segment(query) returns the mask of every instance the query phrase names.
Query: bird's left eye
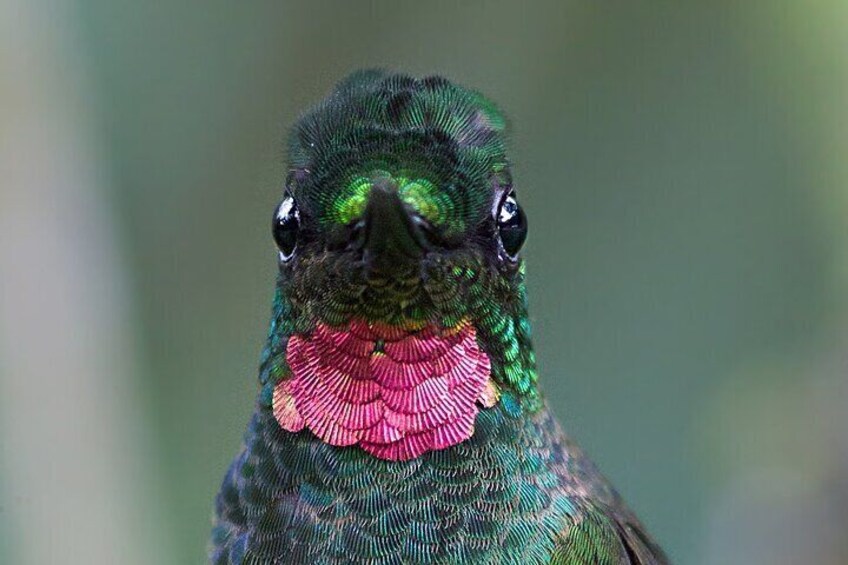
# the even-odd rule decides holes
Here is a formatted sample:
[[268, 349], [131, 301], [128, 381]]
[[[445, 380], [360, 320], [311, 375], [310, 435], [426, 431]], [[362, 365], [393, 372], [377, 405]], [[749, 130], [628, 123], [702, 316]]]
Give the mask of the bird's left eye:
[[300, 227], [300, 214], [296, 203], [293, 197], [287, 192], [275, 211], [272, 222], [272, 230], [274, 239], [279, 250], [280, 260], [287, 261], [291, 259], [294, 253], [297, 244]]
[[497, 225], [500, 238], [503, 249], [511, 259], [515, 259], [525, 240], [527, 235], [527, 221], [526, 216], [517, 201], [514, 190], [511, 190], [504, 198], [498, 211], [497, 218]]

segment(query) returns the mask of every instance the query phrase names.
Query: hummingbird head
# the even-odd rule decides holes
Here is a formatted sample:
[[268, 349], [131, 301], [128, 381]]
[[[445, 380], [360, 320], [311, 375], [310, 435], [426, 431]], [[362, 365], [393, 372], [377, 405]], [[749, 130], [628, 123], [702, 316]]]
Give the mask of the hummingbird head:
[[[359, 384], [370, 379], [369, 375], [408, 374], [400, 365], [431, 361], [446, 371], [452, 350], [471, 360], [457, 382], [473, 382], [466, 404], [472, 406], [481, 394], [520, 406], [537, 402], [534, 360], [529, 337], [523, 267], [519, 253], [527, 233], [527, 220], [517, 201], [505, 148], [505, 118], [484, 96], [439, 77], [416, 78], [382, 71], [363, 71], [348, 77], [322, 102], [302, 117], [289, 136], [289, 171], [283, 198], [273, 214], [272, 231], [279, 250], [279, 273], [270, 337], [263, 362], [262, 379], [273, 387], [275, 412], [288, 406], [290, 419], [278, 416], [283, 426], [293, 430], [303, 423], [294, 401], [315, 417], [307, 424], [340, 444], [353, 440], [342, 431], [327, 431], [329, 416], [307, 406], [316, 386], [351, 388], [333, 380], [339, 366]], [[386, 439], [354, 438], [378, 456], [404, 459], [416, 450]], [[377, 377], [381, 384], [397, 391], [406, 386]], [[474, 412], [469, 408], [461, 426], [473, 425]], [[435, 366], [415, 369], [435, 379]], [[360, 368], [347, 367], [355, 359], [366, 359]]]
[[[329, 97], [301, 119], [290, 136], [289, 153], [290, 169], [282, 201], [274, 213], [273, 226], [283, 283], [291, 297], [328, 323], [342, 323], [352, 316], [391, 323], [449, 322], [462, 310], [460, 297], [483, 272], [500, 279], [499, 291], [519, 298], [519, 252], [526, 235], [526, 219], [516, 199], [504, 146], [504, 118], [493, 104], [480, 95], [436, 76], [420, 79], [378, 71], [364, 71], [347, 78]], [[442, 295], [453, 287], [454, 299]], [[497, 300], [510, 302], [502, 293]]]

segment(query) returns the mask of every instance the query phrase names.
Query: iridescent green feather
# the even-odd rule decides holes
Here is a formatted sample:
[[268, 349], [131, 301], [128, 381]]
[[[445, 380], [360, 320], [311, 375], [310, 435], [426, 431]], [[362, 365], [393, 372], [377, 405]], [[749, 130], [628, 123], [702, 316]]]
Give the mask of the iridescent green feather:
[[[513, 185], [505, 152], [504, 117], [485, 97], [438, 77], [416, 78], [376, 70], [351, 75], [323, 102], [306, 114], [292, 132], [289, 145], [290, 176], [286, 187], [299, 203], [307, 235], [291, 264], [282, 265], [273, 302], [271, 323], [259, 373], [261, 392], [240, 454], [234, 459], [218, 494], [210, 557], [214, 564], [455, 564], [459, 563], [538, 564], [660, 564], [668, 562], [609, 484], [554, 421], [539, 392], [528, 318], [523, 262], [505, 261], [494, 237], [493, 212], [501, 196]], [[501, 392], [497, 406], [479, 411], [470, 440], [405, 462], [378, 459], [355, 447], [339, 448], [323, 443], [308, 431], [285, 432], [272, 415], [273, 386], [291, 376], [285, 353], [289, 336], [310, 333], [318, 322], [341, 327], [354, 317], [400, 325], [425, 321], [452, 328], [465, 319], [473, 323], [479, 344], [490, 358], [493, 378]], [[426, 256], [420, 264], [398, 265], [387, 271], [373, 270], [354, 255], [338, 251], [363, 210], [374, 178], [391, 178], [406, 204], [440, 229], [448, 250]]]

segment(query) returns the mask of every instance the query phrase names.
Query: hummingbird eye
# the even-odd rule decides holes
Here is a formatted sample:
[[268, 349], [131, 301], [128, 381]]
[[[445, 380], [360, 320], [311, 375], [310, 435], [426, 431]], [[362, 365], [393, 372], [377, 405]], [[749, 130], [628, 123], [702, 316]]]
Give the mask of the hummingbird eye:
[[296, 203], [293, 197], [287, 192], [275, 211], [272, 221], [272, 231], [274, 240], [279, 250], [279, 254], [281, 261], [289, 261], [293, 255], [297, 245], [298, 235], [300, 228], [300, 214]]
[[497, 214], [497, 225], [502, 248], [511, 259], [515, 259], [525, 240], [527, 235], [527, 221], [526, 216], [517, 201], [514, 190], [510, 190], [503, 199]]

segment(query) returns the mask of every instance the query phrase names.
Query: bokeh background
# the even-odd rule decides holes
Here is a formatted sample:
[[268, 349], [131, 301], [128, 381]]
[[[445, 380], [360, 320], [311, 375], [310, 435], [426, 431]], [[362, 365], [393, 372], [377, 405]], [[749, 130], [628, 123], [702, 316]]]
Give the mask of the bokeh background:
[[848, 564], [848, 296], [848, 33], [848, 4], [840, 0], [476, 2], [231, 2], [223, 0], [152, 2], [2, 0], [0, 18], [0, 562], [14, 564], [202, 564], [214, 493], [238, 445], [257, 391], [255, 370], [265, 334], [276, 263], [268, 224], [284, 178], [283, 138], [289, 124], [343, 76], [356, 68], [378, 66], [445, 75], [487, 93], [512, 117], [515, 177], [532, 225], [527, 255], [535, 336], [545, 391], [560, 418], [620, 489], [678, 564]]

